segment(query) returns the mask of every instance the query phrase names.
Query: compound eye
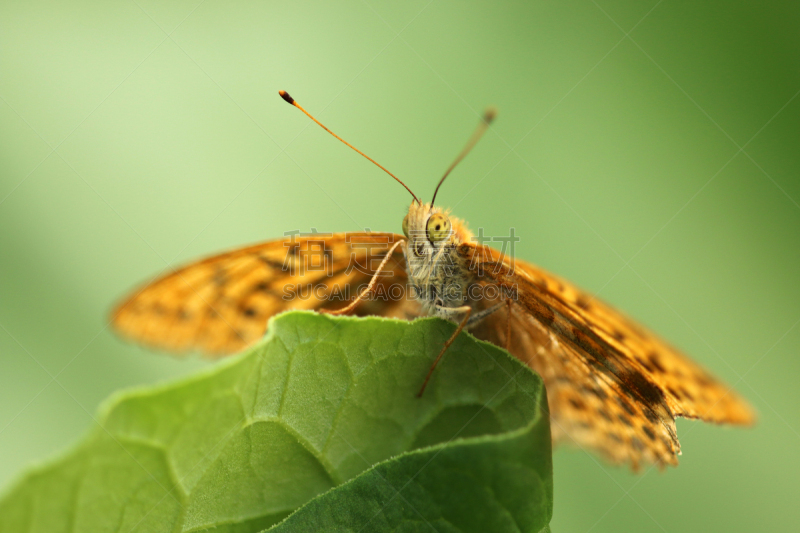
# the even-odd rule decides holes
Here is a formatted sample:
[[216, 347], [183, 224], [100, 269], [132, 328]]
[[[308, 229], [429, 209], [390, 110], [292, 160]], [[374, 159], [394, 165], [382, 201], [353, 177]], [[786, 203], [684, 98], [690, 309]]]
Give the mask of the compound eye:
[[406, 215], [403, 220], [402, 225], [402, 229], [404, 234], [407, 238], [409, 237], [408, 222], [408, 215]]
[[429, 218], [426, 226], [427, 236], [432, 243], [439, 242], [449, 238], [451, 231], [451, 224], [449, 218], [440, 213], [436, 213]]

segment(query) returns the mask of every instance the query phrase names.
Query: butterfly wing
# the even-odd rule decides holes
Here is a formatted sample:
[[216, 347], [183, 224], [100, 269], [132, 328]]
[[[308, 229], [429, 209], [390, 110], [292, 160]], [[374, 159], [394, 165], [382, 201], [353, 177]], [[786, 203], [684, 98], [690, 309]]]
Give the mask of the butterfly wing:
[[[116, 307], [112, 315], [112, 325], [120, 335], [149, 346], [173, 352], [197, 351], [218, 356], [236, 352], [262, 337], [270, 317], [288, 309], [322, 310], [343, 307], [367, 284], [391, 245], [403, 237], [389, 233], [357, 233], [297, 235], [270, 241], [220, 254], [182, 267], [145, 285]], [[359, 307], [359, 313], [401, 317], [414, 312], [408, 300], [394, 301], [387, 298], [369, 300]], [[402, 251], [398, 247], [379, 278], [378, 292], [396, 283], [405, 284], [406, 274]]]
[[471, 244], [460, 244], [457, 255], [482, 284], [495, 284], [516, 295], [510, 313], [495, 313], [476, 333], [501, 346], [505, 344], [507, 321], [511, 321], [510, 351], [542, 375], [547, 389], [555, 437], [597, 450], [612, 461], [653, 462], [676, 464], [680, 449], [673, 418], [680, 416], [720, 423], [750, 424], [754, 418], [749, 406], [731, 390], [676, 350], [622, 314], [565, 281], [533, 265], [507, 257], [492, 248]]
[[504, 312], [499, 312], [487, 318], [473, 333], [480, 338], [504, 346], [508, 319], [511, 332], [509, 351], [539, 373], [546, 385], [551, 416], [551, 430], [554, 441], [568, 443], [598, 452], [613, 463], [631, 462], [634, 466], [644, 463], [660, 461], [665, 464], [675, 464], [679, 446], [675, 433], [674, 422], [667, 417], [663, 420], [650, 409], [635, 401], [631, 401], [615, 382], [582, 361], [581, 355], [570, 346], [560, 342], [557, 336], [545, 328], [522, 307], [513, 306], [510, 317]]

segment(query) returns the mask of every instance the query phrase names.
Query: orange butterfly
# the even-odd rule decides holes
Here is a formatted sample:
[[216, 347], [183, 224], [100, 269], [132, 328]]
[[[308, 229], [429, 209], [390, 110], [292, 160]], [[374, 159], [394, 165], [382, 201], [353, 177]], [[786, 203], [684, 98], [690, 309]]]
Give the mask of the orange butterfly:
[[280, 95], [329, 132], [398, 180], [414, 198], [403, 223], [404, 236], [388, 233], [298, 234], [218, 255], [181, 268], [141, 288], [114, 310], [112, 322], [119, 334], [151, 346], [177, 352], [195, 350], [218, 356], [236, 352], [264, 336], [268, 317], [288, 309], [308, 309], [335, 314], [375, 315], [409, 319], [430, 314], [459, 323], [456, 332], [444, 345], [424, 381], [420, 396], [440, 358], [465, 327], [480, 338], [506, 348], [542, 376], [547, 390], [554, 441], [571, 441], [596, 451], [612, 462], [676, 464], [680, 448], [674, 420], [679, 416], [719, 423], [751, 424], [755, 417], [742, 399], [686, 357], [631, 320], [562, 279], [476, 241], [464, 223], [434, 204], [437, 191], [449, 173], [479, 139], [495, 115], [489, 111], [467, 144], [439, 182], [431, 203], [425, 204], [397, 177], [322, 125], [283, 90]]

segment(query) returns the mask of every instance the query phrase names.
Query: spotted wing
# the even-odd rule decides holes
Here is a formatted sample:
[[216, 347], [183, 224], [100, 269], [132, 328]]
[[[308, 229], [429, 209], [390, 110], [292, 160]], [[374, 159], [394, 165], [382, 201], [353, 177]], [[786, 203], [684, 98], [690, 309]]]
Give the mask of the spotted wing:
[[[288, 237], [231, 251], [193, 263], [173, 271], [139, 288], [112, 312], [112, 325], [120, 335], [149, 346], [173, 352], [199, 351], [211, 355], [220, 356], [238, 351], [262, 337], [271, 316], [289, 309], [323, 310], [343, 307], [367, 284], [391, 245], [403, 237], [389, 233], [364, 233], [360, 232]], [[406, 317], [410, 310], [408, 301], [375, 298], [358, 307], [359, 314]], [[398, 247], [379, 278], [378, 293], [396, 283], [405, 285], [406, 275], [403, 254]]]
[[514, 297], [510, 312], [493, 314], [476, 333], [501, 346], [505, 344], [507, 325], [511, 328], [510, 351], [542, 375], [546, 385], [553, 423], [554, 437], [596, 450], [614, 462], [630, 461], [635, 466], [643, 462], [676, 463], [680, 448], [673, 419], [679, 416], [720, 423], [749, 424], [755, 419], [751, 409], [738, 395], [685, 356], [622, 314], [565, 281], [533, 265], [509, 258], [488, 247], [463, 244], [458, 247], [459, 256], [482, 284], [495, 284]]

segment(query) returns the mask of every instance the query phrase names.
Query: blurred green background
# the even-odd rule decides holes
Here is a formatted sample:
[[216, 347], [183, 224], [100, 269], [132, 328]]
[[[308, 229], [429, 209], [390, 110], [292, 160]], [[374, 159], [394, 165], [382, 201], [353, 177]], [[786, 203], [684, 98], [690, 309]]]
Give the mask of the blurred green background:
[[756, 428], [731, 430], [689, 421], [677, 423], [684, 452], [680, 468], [640, 475], [607, 465], [579, 450], [560, 449], [555, 453], [555, 531], [790, 531], [800, 522], [800, 353], [800, 96], [800, 6], [797, 2], [559, 1], [462, 3], [449, 0], [310, 2], [133, 1], [67, 2], [46, 1], [0, 3], [0, 479], [4, 486], [26, 466], [65, 449], [89, 428], [98, 402], [122, 387], [159, 382], [208, 365], [196, 358], [176, 360], [119, 342], [106, 327], [109, 306], [134, 285], [170, 266], [230, 247], [280, 236], [287, 230], [341, 231], [363, 229], [398, 231], [410, 198], [400, 186], [285, 104], [276, 94], [283, 88], [330, 127], [400, 176], [425, 200], [489, 103], [501, 110], [494, 127], [443, 187], [439, 199], [486, 234], [505, 234], [512, 225], [521, 239], [516, 253], [578, 283], [647, 324], [731, 384], [753, 403], [761, 417]]

